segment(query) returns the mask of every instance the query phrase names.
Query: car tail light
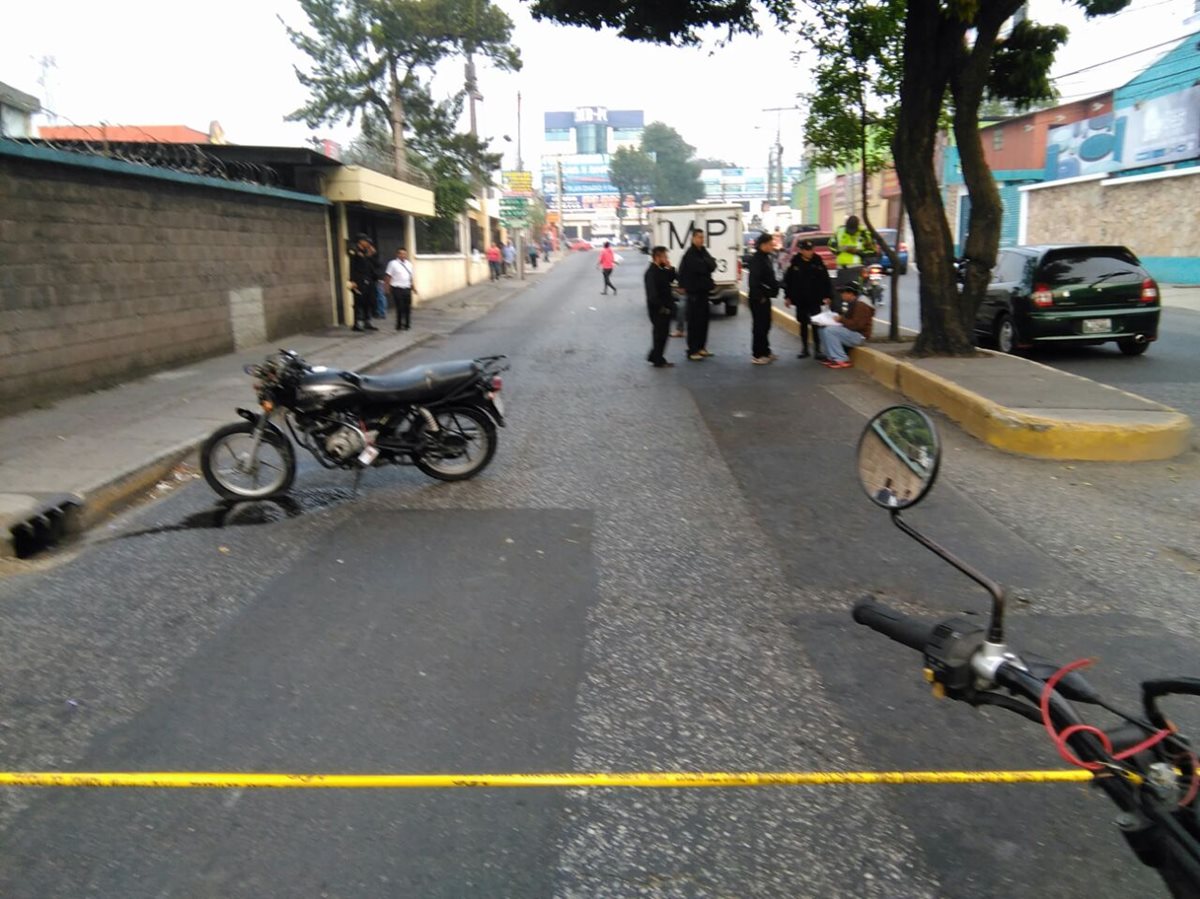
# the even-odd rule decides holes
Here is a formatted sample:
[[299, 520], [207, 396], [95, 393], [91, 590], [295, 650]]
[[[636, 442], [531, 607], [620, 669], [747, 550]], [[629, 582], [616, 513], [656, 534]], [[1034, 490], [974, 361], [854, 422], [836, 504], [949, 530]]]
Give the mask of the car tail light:
[[1044, 284], [1036, 284], [1032, 296], [1032, 300], [1034, 305], [1042, 308], [1052, 306], [1054, 301], [1052, 292], [1048, 286]]
[[1142, 283], [1141, 296], [1140, 298], [1142, 303], [1153, 303], [1158, 301], [1159, 297], [1158, 287], [1155, 281], [1150, 278], [1146, 278]]
[[499, 392], [502, 390], [503, 382], [501, 376], [497, 375], [492, 377], [491, 382], [491, 390], [494, 392]]

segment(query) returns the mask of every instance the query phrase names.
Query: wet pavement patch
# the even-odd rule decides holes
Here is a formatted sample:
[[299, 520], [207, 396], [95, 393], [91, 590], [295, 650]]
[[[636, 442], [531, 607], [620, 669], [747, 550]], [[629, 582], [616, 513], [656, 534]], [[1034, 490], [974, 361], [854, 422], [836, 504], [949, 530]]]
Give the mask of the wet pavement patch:
[[219, 502], [215, 506], [189, 514], [180, 521], [153, 526], [123, 533], [109, 539], [120, 540], [172, 532], [272, 524], [299, 517], [303, 514], [334, 507], [355, 498], [355, 490], [348, 488], [296, 490], [291, 494], [266, 500], [252, 500], [233, 502]]

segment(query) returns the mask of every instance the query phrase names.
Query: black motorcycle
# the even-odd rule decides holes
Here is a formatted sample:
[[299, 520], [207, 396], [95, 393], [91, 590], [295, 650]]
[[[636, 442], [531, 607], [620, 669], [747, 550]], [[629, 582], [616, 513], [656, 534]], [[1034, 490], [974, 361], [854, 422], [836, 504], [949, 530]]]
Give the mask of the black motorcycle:
[[[377, 376], [310, 365], [295, 352], [283, 349], [260, 364], [246, 366], [245, 372], [253, 377], [261, 411], [236, 410], [244, 420], [218, 429], [205, 441], [200, 452], [202, 471], [209, 486], [228, 500], [265, 499], [286, 492], [295, 480], [296, 463], [292, 441], [309, 451], [325, 468], [355, 470], [393, 464], [414, 465], [429, 476], [450, 482], [474, 477], [488, 465], [497, 449], [497, 427], [505, 426], [500, 373], [508, 368], [503, 355], [437, 363]], [[275, 421], [285, 424], [287, 435]]]

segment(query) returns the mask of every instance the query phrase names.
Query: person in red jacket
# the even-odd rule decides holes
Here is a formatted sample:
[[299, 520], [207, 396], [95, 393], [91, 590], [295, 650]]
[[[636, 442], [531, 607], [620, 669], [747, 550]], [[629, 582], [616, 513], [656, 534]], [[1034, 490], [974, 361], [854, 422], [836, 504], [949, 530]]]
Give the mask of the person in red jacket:
[[599, 261], [597, 266], [602, 272], [604, 280], [604, 289], [601, 295], [606, 295], [610, 286], [615, 295], [618, 289], [611, 283], [611, 275], [615, 265], [615, 255], [608, 241], [605, 241], [600, 253]]
[[497, 245], [493, 244], [486, 251], [486, 256], [489, 266], [491, 281], [497, 281], [501, 276], [501, 251]]

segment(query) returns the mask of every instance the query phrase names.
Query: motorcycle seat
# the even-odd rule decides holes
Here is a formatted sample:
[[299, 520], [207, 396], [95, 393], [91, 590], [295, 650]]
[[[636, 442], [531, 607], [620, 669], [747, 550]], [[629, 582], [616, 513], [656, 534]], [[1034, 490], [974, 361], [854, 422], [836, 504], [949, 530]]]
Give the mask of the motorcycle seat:
[[474, 360], [459, 360], [418, 366], [401, 371], [377, 376], [359, 376], [359, 388], [368, 399], [410, 403], [426, 402], [449, 394], [476, 378], [482, 369]]

